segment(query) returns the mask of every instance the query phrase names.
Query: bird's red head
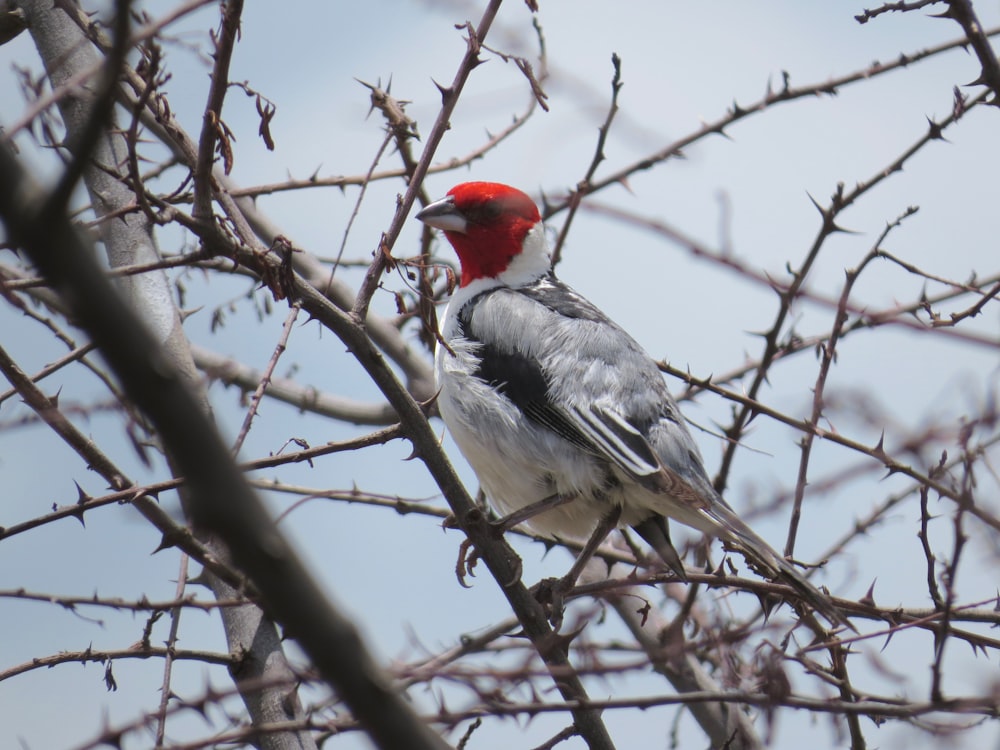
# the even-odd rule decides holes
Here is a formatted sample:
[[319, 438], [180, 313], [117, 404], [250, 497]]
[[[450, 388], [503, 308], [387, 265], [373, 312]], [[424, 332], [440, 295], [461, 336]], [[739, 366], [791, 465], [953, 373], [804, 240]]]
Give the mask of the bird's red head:
[[522, 191], [500, 183], [469, 182], [457, 185], [448, 193], [446, 198], [431, 204], [417, 214], [417, 218], [432, 226], [442, 229], [458, 255], [462, 269], [461, 286], [465, 286], [476, 279], [497, 277], [507, 269], [513, 259], [523, 251], [526, 236], [542, 219], [533, 201]]

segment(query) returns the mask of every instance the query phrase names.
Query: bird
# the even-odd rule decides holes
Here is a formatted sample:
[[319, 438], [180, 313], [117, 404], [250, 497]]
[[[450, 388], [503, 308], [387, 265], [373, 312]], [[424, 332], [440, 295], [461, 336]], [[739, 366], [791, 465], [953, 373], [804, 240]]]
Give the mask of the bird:
[[626, 332], [596, 306], [555, 276], [541, 214], [533, 200], [519, 189], [495, 182], [464, 182], [416, 214], [417, 220], [442, 231], [460, 259], [460, 279], [442, 318], [435, 358], [439, 413], [494, 509], [512, 524], [521, 522], [542, 537], [586, 542], [591, 554], [614, 527], [631, 527], [682, 580], [687, 580], [684, 565], [671, 541], [668, 520], [674, 520], [735, 547], [760, 574], [791, 586], [799, 596], [833, 625], [849, 624], [831, 600], [747, 525], [712, 486], [699, 451], [654, 359]]

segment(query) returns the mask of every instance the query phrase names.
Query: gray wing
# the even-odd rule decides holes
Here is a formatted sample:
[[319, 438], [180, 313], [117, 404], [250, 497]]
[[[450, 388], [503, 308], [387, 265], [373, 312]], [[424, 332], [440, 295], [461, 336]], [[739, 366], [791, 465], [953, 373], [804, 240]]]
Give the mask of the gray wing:
[[[630, 336], [585, 299], [551, 276], [519, 289], [498, 288], [485, 292], [458, 314], [464, 337], [479, 343], [479, 367], [476, 374], [517, 406], [528, 418], [588, 452], [610, 462], [647, 487], [664, 492], [697, 507], [704, 507], [714, 495], [702, 466], [699, 454], [655, 363]], [[538, 326], [544, 327], [545, 336], [536, 335]]]

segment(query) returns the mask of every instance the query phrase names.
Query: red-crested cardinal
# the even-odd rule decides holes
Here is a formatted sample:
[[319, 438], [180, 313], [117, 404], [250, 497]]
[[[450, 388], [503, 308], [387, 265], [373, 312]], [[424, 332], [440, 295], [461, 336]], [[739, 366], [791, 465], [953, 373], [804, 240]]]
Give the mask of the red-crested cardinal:
[[494, 506], [543, 536], [590, 541], [593, 550], [614, 526], [632, 527], [682, 579], [685, 569], [669, 538], [668, 517], [734, 545], [760, 573], [790, 584], [803, 599], [834, 624], [847, 623], [831, 601], [742, 521], [711, 485], [697, 448], [654, 360], [624, 331], [594, 305], [555, 277], [539, 212], [527, 194], [500, 183], [473, 182], [456, 185], [444, 198], [425, 207], [415, 218], [443, 231], [460, 259], [461, 279], [443, 318], [436, 358], [440, 414]]

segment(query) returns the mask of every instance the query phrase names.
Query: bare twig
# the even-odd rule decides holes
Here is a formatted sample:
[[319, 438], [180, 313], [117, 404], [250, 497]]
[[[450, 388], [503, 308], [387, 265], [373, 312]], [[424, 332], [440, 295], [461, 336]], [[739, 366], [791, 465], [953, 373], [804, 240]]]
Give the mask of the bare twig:
[[[167, 641], [167, 652], [164, 659], [163, 678], [160, 690], [161, 694], [156, 729], [156, 747], [162, 746], [165, 736], [168, 705], [172, 694], [171, 685], [172, 668], [176, 652], [180, 620], [183, 610], [183, 606], [179, 605], [172, 608], [170, 612], [170, 628]], [[188, 581], [188, 556], [182, 553], [181, 557], [175, 596], [179, 601], [183, 599]]]
[[598, 167], [606, 158], [604, 149], [613, 120], [618, 111], [618, 97], [623, 84], [621, 80], [621, 60], [617, 54], [612, 54], [613, 74], [611, 84], [611, 98], [608, 112], [604, 121], [598, 130], [598, 137], [593, 157], [583, 178], [571, 192], [568, 199], [568, 214], [559, 233], [552, 252], [552, 259], [553, 265], [558, 264], [561, 257], [561, 252], [574, 218], [578, 210], [583, 196], [590, 191], [590, 185]]
[[946, 0], [915, 0], [911, 2], [905, 2], [901, 0], [896, 2], [888, 2], [874, 9], [865, 9], [862, 13], [855, 16], [855, 20], [862, 24], [874, 19], [883, 14], [890, 12], [907, 12], [921, 9], [937, 3], [944, 2]]
[[152, 646], [148, 643], [143, 646], [137, 645], [130, 648], [121, 650], [100, 650], [89, 648], [84, 651], [66, 651], [48, 656], [36, 657], [29, 662], [22, 663], [0, 671], [0, 682], [37, 669], [50, 668], [63, 664], [97, 662], [105, 663], [110, 660], [131, 659], [165, 658], [169, 657], [175, 660], [195, 661], [203, 663], [230, 666], [234, 664], [235, 658], [232, 654]]
[[281, 356], [287, 348], [287, 343], [300, 309], [299, 304], [294, 302], [289, 307], [289, 312], [283, 325], [279, 340], [269, 361], [250, 400], [249, 406], [242, 425], [232, 448], [233, 456], [238, 455], [247, 436], [264, 394], [270, 385], [273, 373]]

